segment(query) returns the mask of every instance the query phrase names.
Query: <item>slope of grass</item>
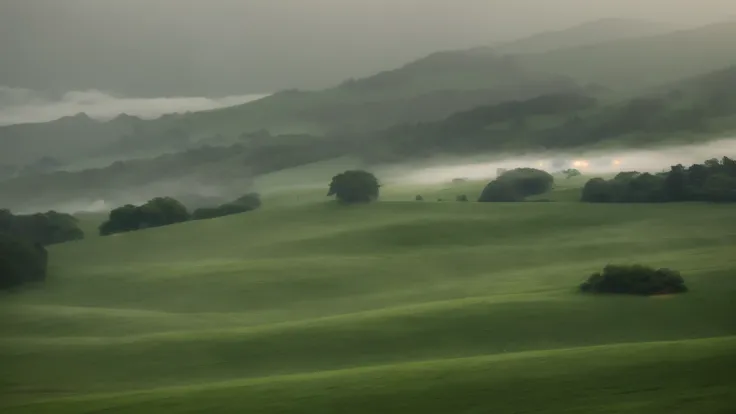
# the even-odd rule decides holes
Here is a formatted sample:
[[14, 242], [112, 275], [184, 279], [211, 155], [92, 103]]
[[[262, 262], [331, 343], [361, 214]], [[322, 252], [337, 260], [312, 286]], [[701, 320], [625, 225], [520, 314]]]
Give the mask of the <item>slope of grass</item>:
[[[52, 246], [51, 278], [43, 285], [2, 297], [0, 327], [0, 393], [5, 412], [83, 412], [87, 411], [136, 412], [318, 412], [508, 412], [661, 412], [681, 406], [681, 412], [715, 412], [733, 401], [724, 390], [734, 384], [713, 368], [734, 366], [733, 342], [736, 283], [732, 247], [736, 239], [733, 208], [714, 205], [591, 205], [568, 203], [489, 204], [385, 201], [374, 205], [345, 207], [330, 203], [273, 206], [251, 213]], [[587, 297], [574, 290], [589, 273], [611, 262], [638, 262], [681, 269], [692, 291], [686, 295], [658, 298]], [[408, 187], [386, 186], [387, 199], [410, 199], [418, 191], [452, 191], [452, 186]], [[552, 192], [576, 190], [573, 181]], [[465, 189], [483, 184], [471, 181], [457, 185]]]
[[541, 413], [652, 413], [659, 412], [694, 413], [729, 413], [736, 401], [736, 395], [731, 392], [736, 385], [732, 370], [736, 367], [735, 338], [619, 345], [555, 351], [533, 352], [486, 357], [427, 362], [301, 375], [165, 389], [146, 392], [53, 400], [14, 408], [10, 412], [39, 414], [46, 413], [155, 413], [159, 412], [278, 413], [444, 413], [468, 414], [486, 412]]

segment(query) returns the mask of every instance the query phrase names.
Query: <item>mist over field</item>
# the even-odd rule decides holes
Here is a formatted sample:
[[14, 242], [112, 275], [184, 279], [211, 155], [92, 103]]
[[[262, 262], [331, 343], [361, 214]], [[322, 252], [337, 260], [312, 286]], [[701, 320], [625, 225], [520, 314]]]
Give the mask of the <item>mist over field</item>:
[[98, 90], [70, 91], [56, 97], [28, 89], [0, 86], [0, 125], [45, 122], [68, 116], [84, 113], [94, 119], [107, 120], [123, 114], [149, 119], [157, 118], [165, 114], [204, 111], [241, 104], [263, 98], [267, 94], [238, 95], [218, 97], [217, 98], [180, 96], [149, 98], [126, 97]]
[[569, 168], [576, 168], [584, 174], [603, 175], [624, 171], [659, 172], [678, 164], [688, 165], [701, 162], [713, 158], [720, 158], [725, 154], [736, 154], [736, 138], [727, 138], [705, 143], [636, 150], [605, 151], [601, 150], [571, 153], [549, 153], [527, 154], [522, 156], [496, 157], [491, 162], [479, 162], [475, 159], [471, 162], [460, 159], [444, 163], [438, 162], [434, 165], [410, 168], [403, 166], [393, 166], [386, 169], [391, 173], [383, 181], [398, 184], [434, 184], [448, 182], [456, 178], [462, 178], [472, 180], [490, 179], [496, 176], [498, 167], [508, 169], [525, 167], [536, 168], [554, 172]]

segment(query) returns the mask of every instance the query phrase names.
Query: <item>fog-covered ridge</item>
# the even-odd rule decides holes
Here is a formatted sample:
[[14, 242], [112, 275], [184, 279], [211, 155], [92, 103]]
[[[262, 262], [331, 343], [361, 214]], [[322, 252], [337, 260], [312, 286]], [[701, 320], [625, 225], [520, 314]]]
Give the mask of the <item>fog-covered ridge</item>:
[[46, 122], [66, 116], [84, 113], [94, 119], [107, 120], [124, 113], [146, 119], [156, 118], [166, 114], [209, 110], [246, 103], [267, 96], [263, 94], [225, 96], [216, 98], [175, 96], [171, 97], [147, 98], [125, 97], [99, 90], [71, 91], [55, 98], [33, 90], [0, 86], [0, 125], [6, 125], [24, 123]]

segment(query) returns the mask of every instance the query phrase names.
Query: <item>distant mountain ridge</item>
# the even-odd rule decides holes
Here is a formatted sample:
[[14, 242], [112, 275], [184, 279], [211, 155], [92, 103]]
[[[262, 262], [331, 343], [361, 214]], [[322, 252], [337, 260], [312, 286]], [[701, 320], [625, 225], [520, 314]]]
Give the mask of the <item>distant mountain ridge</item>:
[[669, 33], [688, 28], [684, 25], [639, 19], [621, 18], [608, 18], [589, 22], [561, 30], [544, 32], [520, 39], [495, 46], [491, 46], [497, 53], [508, 54], [542, 53], [560, 49], [578, 47], [625, 39], [651, 36]]
[[[214, 110], [167, 116], [155, 120], [121, 119], [108, 123], [79, 119], [47, 123], [0, 127], [0, 164], [32, 162], [44, 156], [84, 158], [111, 149], [142, 145], [146, 148], [180, 150], [199, 140], [217, 136], [220, 143], [232, 142], [242, 134], [265, 129], [277, 135], [289, 134], [336, 135], [378, 131], [397, 124], [437, 121], [457, 112], [510, 100], [526, 100], [543, 94], [589, 92], [620, 97], [641, 95], [648, 89], [736, 64], [736, 20], [701, 27], [641, 37], [610, 40], [600, 43], [556, 49], [544, 52], [504, 55], [490, 47], [438, 52], [396, 68], [360, 79], [348, 80], [334, 87], [319, 91], [286, 90], [251, 103]], [[597, 23], [603, 27], [625, 27], [628, 21], [607, 20]], [[569, 31], [592, 31], [596, 24], [592, 23]], [[650, 27], [642, 23], [646, 30], [664, 30]], [[619, 32], [600, 29], [601, 33]]]

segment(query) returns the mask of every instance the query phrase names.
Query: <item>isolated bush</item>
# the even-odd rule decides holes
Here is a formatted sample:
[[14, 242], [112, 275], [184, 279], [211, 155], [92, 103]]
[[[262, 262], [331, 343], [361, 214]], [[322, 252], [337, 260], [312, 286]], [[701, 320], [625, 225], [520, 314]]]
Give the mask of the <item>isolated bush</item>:
[[0, 289], [10, 289], [28, 283], [41, 281], [45, 279], [48, 259], [47, 251], [42, 245], [6, 234], [0, 234]]
[[600, 293], [646, 295], [682, 293], [688, 291], [679, 272], [667, 268], [657, 269], [641, 265], [607, 265], [602, 272], [592, 274], [580, 287], [581, 292], [592, 293]]
[[102, 224], [99, 228], [100, 235], [106, 235], [137, 230], [152, 227], [159, 227], [187, 221], [190, 219], [190, 215], [185, 206], [178, 201], [170, 197], [157, 197], [140, 206], [126, 205], [112, 210], [109, 215], [109, 219]]
[[419, 195], [418, 194], [415, 198], [415, 201], [424, 201], [424, 200], [423, 196]]
[[377, 179], [372, 173], [361, 170], [348, 170], [333, 177], [329, 186], [329, 190], [327, 196], [334, 196], [340, 201], [347, 204], [358, 203], [365, 203], [373, 201], [378, 198], [380, 185]]
[[28, 240], [43, 245], [47, 245], [80, 239], [84, 238], [84, 232], [79, 228], [77, 219], [71, 215], [52, 211], [27, 215], [14, 215], [8, 210], [0, 210], [0, 232], [15, 237]]
[[483, 202], [509, 202], [522, 201], [527, 197], [544, 193], [550, 190], [554, 182], [554, 177], [545, 171], [531, 168], [520, 168], [511, 170], [505, 172], [485, 187], [478, 201]]
[[456, 196], [456, 201], [461, 202], [467, 202], [468, 200], [468, 199], [467, 195], [463, 195], [465, 194]]

